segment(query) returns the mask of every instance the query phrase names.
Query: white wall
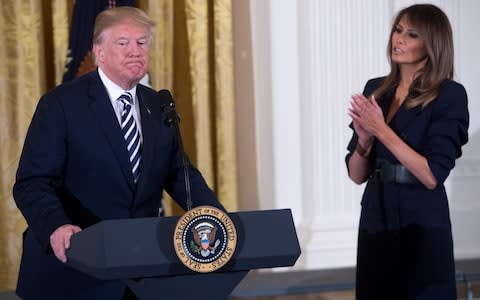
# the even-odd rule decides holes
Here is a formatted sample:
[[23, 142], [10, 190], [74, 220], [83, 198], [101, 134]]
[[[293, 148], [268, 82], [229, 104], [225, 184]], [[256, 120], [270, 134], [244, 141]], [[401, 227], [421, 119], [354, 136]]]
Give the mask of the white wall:
[[[347, 177], [344, 161], [345, 149], [351, 133], [347, 126], [350, 121], [346, 113], [351, 94], [362, 90], [367, 79], [386, 74], [389, 69], [386, 57], [386, 45], [393, 16], [400, 8], [419, 1], [351, 0], [236, 0], [234, 4], [235, 49], [236, 65], [237, 130], [240, 180], [240, 206], [242, 210], [259, 209], [292, 208], [302, 249], [302, 256], [295, 268], [321, 268], [354, 265], [359, 205], [363, 186], [355, 186]], [[480, 56], [475, 53], [480, 47], [480, 23], [476, 14], [480, 11], [480, 1], [472, 0], [431, 1], [444, 9], [452, 22], [456, 51], [456, 79], [466, 87], [470, 100], [471, 125], [470, 129], [471, 141], [457, 167], [447, 182], [451, 205], [452, 220], [454, 225], [455, 253], [457, 257], [480, 257], [480, 237], [474, 233], [480, 225], [480, 202], [473, 196], [479, 192], [480, 157], [475, 153], [480, 153], [479, 120], [477, 116], [480, 112], [480, 88], [477, 82], [480, 77]]]

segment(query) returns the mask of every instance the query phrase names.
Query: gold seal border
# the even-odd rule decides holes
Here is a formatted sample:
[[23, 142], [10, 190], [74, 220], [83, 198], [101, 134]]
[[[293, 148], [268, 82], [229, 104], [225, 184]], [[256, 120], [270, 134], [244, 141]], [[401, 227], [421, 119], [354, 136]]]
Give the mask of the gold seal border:
[[[237, 235], [235, 226], [227, 213], [213, 206], [199, 206], [188, 211], [179, 218], [175, 227], [173, 239], [174, 248], [178, 258], [186, 267], [196, 272], [203, 273], [209, 273], [217, 270], [224, 266], [233, 256], [237, 242]], [[191, 221], [202, 216], [211, 216], [219, 220], [226, 230], [226, 237], [225, 235], [226, 242], [225, 249], [222, 255], [212, 262], [206, 263], [197, 262], [192, 259], [183, 247], [183, 239], [185, 228], [187, 228]]]

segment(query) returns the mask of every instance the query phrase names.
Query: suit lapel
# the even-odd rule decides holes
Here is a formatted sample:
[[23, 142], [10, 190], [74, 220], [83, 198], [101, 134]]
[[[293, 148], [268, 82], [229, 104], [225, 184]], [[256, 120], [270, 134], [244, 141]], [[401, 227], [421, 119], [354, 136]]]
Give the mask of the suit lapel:
[[92, 83], [89, 87], [88, 93], [91, 101], [90, 106], [93, 113], [98, 122], [100, 130], [103, 132], [111, 147], [111, 149], [115, 156], [128, 183], [133, 192], [135, 189], [130, 163], [125, 141], [121, 133], [121, 129], [112, 106], [107, 92], [97, 72], [91, 73], [92, 79]]
[[[413, 118], [423, 111], [420, 107], [416, 107], [408, 110], [403, 102], [393, 117], [389, 125], [393, 128], [395, 128], [398, 132], [402, 132], [409, 124], [411, 124]], [[384, 117], [386, 119], [389, 110], [392, 103], [395, 92], [395, 87], [386, 92], [384, 100], [387, 100], [382, 103], [381, 107], [383, 111]]]
[[398, 110], [393, 120], [392, 121], [394, 122], [394, 126], [399, 132], [403, 132], [413, 120], [416, 116], [422, 112], [422, 110], [420, 106], [415, 107], [411, 109], [407, 109], [405, 105], [406, 104], [402, 104]]
[[136, 197], [136, 199], [140, 197], [152, 167], [152, 163], [154, 154], [155, 137], [155, 133], [154, 128], [155, 128], [150, 109], [148, 104], [148, 100], [140, 85], [137, 88], [137, 94], [139, 102], [140, 111], [141, 117], [142, 139], [143, 139], [142, 146], [142, 150], [141, 154], [142, 156], [140, 166], [141, 170]]

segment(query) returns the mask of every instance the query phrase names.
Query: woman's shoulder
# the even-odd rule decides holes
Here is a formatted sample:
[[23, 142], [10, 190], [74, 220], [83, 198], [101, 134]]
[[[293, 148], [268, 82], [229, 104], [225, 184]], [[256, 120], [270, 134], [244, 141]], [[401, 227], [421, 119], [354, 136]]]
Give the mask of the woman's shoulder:
[[378, 77], [369, 79], [365, 85], [364, 92], [364, 94], [370, 94], [375, 90], [382, 84], [386, 77], [384, 76], [382, 77]]
[[387, 76], [384, 76], [380, 77], [372, 78], [367, 81], [367, 85], [378, 85], [382, 84], [386, 77]]
[[439, 88], [439, 95], [445, 94], [445, 93], [449, 94], [453, 93], [456, 94], [465, 94], [466, 96], [466, 91], [463, 85], [460, 83], [456, 81], [449, 79], [447, 79], [442, 82]]
[[453, 80], [446, 80], [442, 82], [439, 88], [437, 97], [431, 104], [432, 109], [434, 113], [442, 116], [445, 115], [457, 115], [468, 116], [468, 97], [465, 89], [463, 85]]
[[439, 106], [460, 105], [466, 105], [468, 100], [467, 94], [465, 89], [463, 85], [453, 80], [447, 79], [441, 83], [438, 90], [438, 94], [437, 99], [432, 102]]

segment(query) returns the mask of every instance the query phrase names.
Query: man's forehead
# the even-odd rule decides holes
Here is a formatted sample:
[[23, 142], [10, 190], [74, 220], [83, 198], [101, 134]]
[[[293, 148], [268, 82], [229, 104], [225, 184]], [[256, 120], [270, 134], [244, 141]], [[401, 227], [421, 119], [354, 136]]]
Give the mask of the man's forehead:
[[131, 21], [124, 21], [113, 25], [106, 30], [116, 35], [122, 35], [141, 34], [148, 35], [150, 29], [146, 26], [137, 22]]

